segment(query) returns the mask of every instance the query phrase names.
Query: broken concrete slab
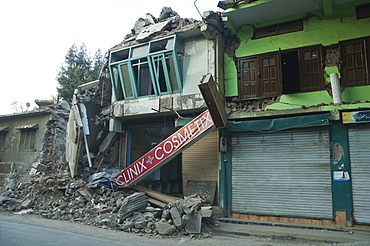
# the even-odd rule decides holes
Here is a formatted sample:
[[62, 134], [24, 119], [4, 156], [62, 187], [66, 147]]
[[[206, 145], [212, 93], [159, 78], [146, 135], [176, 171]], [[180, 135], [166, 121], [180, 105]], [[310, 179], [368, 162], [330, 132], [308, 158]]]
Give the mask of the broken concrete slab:
[[78, 192], [86, 198], [86, 200], [91, 201], [93, 197], [92, 192], [89, 188], [84, 187], [79, 189], [78, 188]]
[[22, 202], [21, 207], [22, 208], [29, 208], [32, 203], [32, 200], [30, 199], [26, 199], [26, 200]]
[[29, 176], [33, 176], [37, 174], [37, 172], [39, 172], [46, 173], [48, 169], [47, 165], [46, 165], [39, 163], [33, 163], [31, 167], [31, 169], [29, 173]]
[[184, 227], [186, 232], [189, 233], [201, 233], [201, 229], [202, 217], [199, 212], [195, 211], [192, 213], [184, 215], [184, 221], [186, 221], [186, 223]]
[[161, 235], [171, 235], [175, 232], [176, 228], [175, 226], [166, 222], [158, 221], [160, 222], [155, 223], [155, 228], [157, 232]]
[[140, 32], [136, 39], [139, 42], [143, 42], [147, 40], [153, 35], [154, 35], [161, 32], [169, 25], [170, 21], [169, 20], [167, 21], [162, 22], [152, 25], [151, 25]]
[[202, 208], [201, 206], [199, 213], [200, 211], [201, 216], [204, 218], [210, 218], [212, 216], [213, 212], [213, 210], [211, 206], [203, 206]]
[[182, 226], [182, 221], [180, 212], [178, 208], [175, 205], [171, 207], [170, 211], [172, 219], [173, 222], [176, 227], [179, 228]]
[[109, 132], [105, 139], [103, 141], [100, 145], [99, 148], [99, 152], [104, 153], [106, 153], [112, 145], [113, 145], [117, 138], [118, 134], [115, 132]]
[[190, 213], [193, 211], [199, 210], [202, 205], [204, 202], [204, 200], [198, 194], [194, 194], [196, 195], [193, 195], [185, 197], [183, 201], [180, 201], [181, 204], [179, 204], [185, 213], [189, 214]]

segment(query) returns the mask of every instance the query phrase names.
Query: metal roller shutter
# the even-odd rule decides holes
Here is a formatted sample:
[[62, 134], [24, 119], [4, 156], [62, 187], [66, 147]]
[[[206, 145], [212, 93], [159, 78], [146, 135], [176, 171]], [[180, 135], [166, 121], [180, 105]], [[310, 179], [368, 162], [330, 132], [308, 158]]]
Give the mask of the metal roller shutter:
[[349, 139], [350, 155], [353, 196], [354, 218], [358, 223], [363, 223], [370, 224], [370, 186], [369, 182], [370, 172], [370, 125], [363, 125], [360, 127], [349, 127]]
[[300, 217], [331, 219], [332, 215], [331, 181], [329, 136], [327, 128], [317, 128], [313, 129], [303, 129], [265, 133], [244, 133], [234, 134], [232, 138], [232, 212], [260, 215]]

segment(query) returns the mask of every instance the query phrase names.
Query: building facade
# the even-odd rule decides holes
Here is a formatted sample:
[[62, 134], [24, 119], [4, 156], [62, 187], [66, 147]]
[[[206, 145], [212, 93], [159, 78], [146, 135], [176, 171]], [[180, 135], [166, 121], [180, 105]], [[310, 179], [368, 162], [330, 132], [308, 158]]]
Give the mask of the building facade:
[[[79, 172], [78, 163], [83, 162], [79, 156], [87, 148], [89, 166], [95, 168], [110, 168], [125, 169], [176, 131], [206, 110], [207, 105], [198, 86], [204, 75], [211, 75], [216, 87], [222, 94], [224, 87], [223, 81], [224, 41], [230, 31], [224, 27], [219, 13], [205, 12], [202, 21], [180, 18], [171, 8], [163, 8], [159, 19], [149, 14], [137, 20], [131, 33], [127, 35], [123, 41], [108, 51], [107, 61], [98, 81], [82, 85], [77, 89], [70, 116], [68, 131], [67, 158], [71, 168], [72, 176]], [[219, 177], [218, 131], [212, 131], [176, 156], [169, 162], [146, 176], [144, 180], [135, 183], [157, 191], [169, 194], [186, 195], [189, 183], [208, 185], [212, 186], [212, 204], [218, 204], [216, 193]]]
[[369, 174], [370, 118], [370, 75], [369, 70], [370, 52], [370, 2], [362, 0], [289, 1], [259, 0], [255, 1], [221, 1], [219, 5], [224, 8], [223, 21], [240, 40], [224, 56], [225, 95], [228, 115], [227, 128], [220, 133], [228, 140], [227, 150], [220, 155], [220, 201], [224, 214], [239, 218], [334, 225], [370, 224], [370, 189], [366, 178]]

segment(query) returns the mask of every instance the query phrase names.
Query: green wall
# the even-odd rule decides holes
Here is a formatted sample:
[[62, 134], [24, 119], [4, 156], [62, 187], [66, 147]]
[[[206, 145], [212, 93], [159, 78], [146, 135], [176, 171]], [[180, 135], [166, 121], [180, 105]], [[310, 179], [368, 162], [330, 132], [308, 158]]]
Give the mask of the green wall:
[[[357, 38], [366, 36], [370, 36], [370, 18], [356, 20], [355, 13], [355, 6], [370, 2], [365, 0], [359, 0], [351, 2], [333, 6], [333, 16], [325, 17], [322, 9], [311, 12], [314, 16], [304, 22], [304, 30], [302, 31], [274, 36], [253, 40], [250, 39], [253, 33], [253, 28], [250, 26], [241, 26], [237, 34], [240, 39], [240, 46], [235, 52], [236, 57], [241, 57], [283, 50], [320, 44], [325, 46], [338, 43], [339, 41]], [[224, 56], [225, 68], [225, 95], [229, 97], [238, 96], [238, 85], [235, 61], [226, 55]], [[300, 14], [263, 22], [255, 24], [256, 27], [260, 27], [283, 22], [295, 19], [302, 18], [304, 14]], [[318, 103], [324, 103], [329, 102], [330, 97], [324, 95], [327, 91], [320, 93], [311, 93], [307, 97], [314, 97], [319, 100], [325, 100]], [[286, 100], [293, 99], [295, 104], [298, 100], [295, 95], [290, 95]], [[307, 98], [302, 98], [303, 102], [298, 104], [304, 104]], [[311, 102], [310, 105], [315, 104]]]
[[[283, 110], [301, 108], [304, 106], [308, 107], [309, 106], [318, 105], [323, 103], [328, 104], [333, 103], [333, 100], [327, 91], [321, 91], [301, 93], [282, 95], [279, 101], [273, 104], [266, 107], [266, 109], [271, 110]], [[365, 107], [370, 107], [370, 103], [364, 101], [370, 101], [370, 86], [361, 86], [355, 87], [345, 88], [342, 93], [342, 98], [343, 102], [348, 102], [358, 101], [364, 103], [348, 104], [341, 105], [335, 106], [336, 105], [325, 106], [323, 110], [348, 109], [358, 108]]]

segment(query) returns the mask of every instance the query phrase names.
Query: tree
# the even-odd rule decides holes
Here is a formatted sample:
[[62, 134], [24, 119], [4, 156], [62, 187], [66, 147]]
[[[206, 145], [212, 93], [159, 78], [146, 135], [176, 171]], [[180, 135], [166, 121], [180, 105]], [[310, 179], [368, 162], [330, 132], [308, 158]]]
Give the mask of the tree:
[[26, 102], [25, 107], [26, 105], [26, 110], [24, 110], [24, 106], [23, 104], [18, 102], [19, 101], [14, 101], [16, 102], [12, 102], [11, 105], [12, 109], [13, 107], [14, 113], [20, 113], [25, 111], [29, 111], [28, 110], [31, 105], [31, 103], [30, 102]]
[[15, 113], [18, 113], [20, 109], [19, 104], [19, 102], [17, 101], [13, 102], [12, 101], [11, 105]]
[[31, 105], [31, 103], [27, 102], [26, 102], [25, 106], [26, 104], [26, 111], [28, 111], [28, 110]]
[[85, 44], [81, 44], [79, 50], [75, 44], [70, 47], [66, 55], [64, 62], [59, 69], [56, 80], [57, 80], [60, 86], [57, 90], [61, 98], [68, 101], [72, 100], [74, 90], [80, 85], [98, 79], [99, 74], [100, 70], [104, 63], [104, 59], [101, 53], [100, 49], [96, 51], [95, 55], [92, 59], [87, 52]]

